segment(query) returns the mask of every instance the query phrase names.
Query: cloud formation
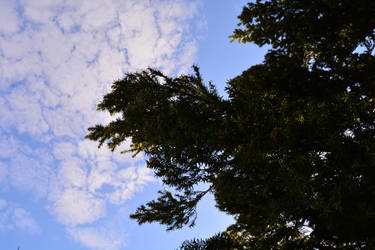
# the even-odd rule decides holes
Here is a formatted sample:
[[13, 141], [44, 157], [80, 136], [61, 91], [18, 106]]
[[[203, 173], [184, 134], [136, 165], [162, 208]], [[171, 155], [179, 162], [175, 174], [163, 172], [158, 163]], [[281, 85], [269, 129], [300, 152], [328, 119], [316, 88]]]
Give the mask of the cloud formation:
[[[113, 206], [119, 209], [149, 182], [153, 180], [150, 171], [145, 167], [142, 155], [134, 159], [106, 149], [97, 150], [97, 144], [83, 139], [87, 127], [99, 122], [107, 122], [111, 119], [108, 114], [96, 112], [96, 105], [103, 95], [110, 90], [110, 83], [122, 77], [125, 72], [138, 70], [150, 66], [159, 68], [168, 73], [178, 74], [187, 70], [193, 62], [196, 49], [195, 40], [188, 34], [198, 26], [198, 3], [194, 1], [172, 0], [98, 0], [86, 1], [64, 0], [2, 0], [0, 7], [0, 193], [17, 191], [33, 193], [33, 199], [37, 200], [64, 226], [73, 239], [90, 248], [107, 249], [117, 249], [126, 243], [114, 240], [120, 235], [108, 226], [95, 226], [98, 221], [108, 219], [107, 207]], [[4, 227], [6, 221], [13, 228], [36, 232], [39, 228], [29, 212], [22, 208], [8, 206], [5, 200], [1, 200], [0, 230], [9, 230]]]
[[6, 201], [0, 198], [0, 232], [4, 232], [14, 230], [20, 230], [25, 231], [32, 234], [39, 233], [40, 229], [38, 225], [29, 212], [24, 209], [10, 204]]

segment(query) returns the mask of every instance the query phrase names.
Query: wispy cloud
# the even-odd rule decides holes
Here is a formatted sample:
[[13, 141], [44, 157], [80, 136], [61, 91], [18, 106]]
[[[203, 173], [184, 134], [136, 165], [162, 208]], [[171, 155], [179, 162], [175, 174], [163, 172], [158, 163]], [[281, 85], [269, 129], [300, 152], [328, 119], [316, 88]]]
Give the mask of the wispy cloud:
[[[160, 68], [168, 73], [179, 73], [187, 70], [193, 62], [196, 49], [195, 40], [188, 34], [198, 26], [198, 4], [194, 1], [170, 0], [143, 1], [135, 0], [94, 0], [90, 1], [60, 0], [2, 0], [0, 4], [0, 183], [0, 192], [10, 192], [14, 190], [33, 193], [35, 198], [71, 233], [72, 238], [90, 248], [115, 249], [125, 243], [114, 240], [117, 233], [94, 225], [98, 220], [108, 219], [107, 206], [115, 206], [119, 209], [137, 192], [153, 179], [149, 170], [145, 168], [142, 155], [134, 159], [105, 149], [98, 150], [96, 143], [83, 140], [87, 127], [98, 122], [106, 122], [111, 119], [108, 114], [95, 112], [96, 105], [103, 95], [110, 90], [110, 83], [122, 77], [126, 71], [133, 71], [150, 66]], [[13, 227], [33, 231], [36, 227], [30, 213], [20, 208], [5, 208], [1, 221], [11, 220]]]
[[0, 6], [0, 29], [2, 34], [6, 35], [10, 35], [18, 31], [19, 30], [20, 22], [19, 17], [18, 19], [18, 14], [15, 7], [14, 1], [3, 1], [1, 5]]
[[84, 246], [95, 249], [105, 249], [112, 250], [117, 249], [126, 245], [126, 240], [129, 236], [126, 232], [124, 226], [119, 222], [127, 219], [123, 216], [127, 213], [123, 209], [119, 209], [118, 213], [114, 217], [105, 219], [98, 222], [93, 226], [79, 226], [72, 228], [68, 229], [68, 233], [70, 237], [79, 242]]
[[6, 201], [0, 198], [0, 231], [22, 230], [32, 234], [39, 233], [40, 229], [38, 225], [29, 212], [24, 209], [10, 204]]
[[86, 191], [75, 188], [69, 188], [63, 190], [61, 194], [53, 205], [53, 211], [57, 216], [58, 220], [65, 225], [74, 226], [82, 224], [91, 223], [104, 216], [106, 213], [105, 200], [97, 198], [92, 194]]

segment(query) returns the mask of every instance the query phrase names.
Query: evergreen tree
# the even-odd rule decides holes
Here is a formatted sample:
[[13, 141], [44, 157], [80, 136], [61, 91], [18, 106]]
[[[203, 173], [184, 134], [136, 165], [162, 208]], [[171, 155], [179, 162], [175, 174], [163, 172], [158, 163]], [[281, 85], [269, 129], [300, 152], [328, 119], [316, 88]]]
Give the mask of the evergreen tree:
[[[100, 146], [105, 142], [113, 150], [127, 138], [132, 139], [131, 150], [135, 153], [144, 152], [147, 157], [147, 165], [174, 192], [161, 191], [158, 199], [140, 207], [131, 217], [140, 223], [157, 222], [166, 225], [168, 230], [194, 225], [197, 203], [208, 191], [213, 193], [219, 209], [235, 217], [235, 223], [227, 231], [205, 240], [185, 241], [180, 248], [189, 249], [287, 249], [375, 248], [375, 136], [375, 60], [373, 50], [375, 46], [375, 0], [327, 0], [301, 1], [291, 0], [258, 0], [245, 6], [240, 17], [240, 28], [234, 31], [232, 39], [241, 42], [253, 42], [261, 46], [267, 44], [271, 45], [263, 63], [252, 67], [228, 82], [226, 90], [230, 98], [225, 99], [218, 95], [213, 85], [205, 86], [196, 66], [192, 75], [169, 77], [157, 70], [151, 69], [136, 73], [128, 73], [125, 78], [114, 83], [111, 92], [104, 97], [97, 109], [121, 114], [120, 118], [106, 125], [97, 125], [91, 128], [87, 138], [98, 141]], [[195, 190], [199, 183], [208, 183], [208, 189], [203, 191]]]

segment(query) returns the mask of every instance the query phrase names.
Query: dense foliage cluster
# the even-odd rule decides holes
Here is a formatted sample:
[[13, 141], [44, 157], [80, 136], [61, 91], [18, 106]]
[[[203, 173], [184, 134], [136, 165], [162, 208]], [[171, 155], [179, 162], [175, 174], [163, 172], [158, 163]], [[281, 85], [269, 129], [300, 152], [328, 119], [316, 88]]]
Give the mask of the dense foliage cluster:
[[[375, 1], [329, 0], [300, 1], [292, 0], [258, 0], [245, 6], [240, 17], [240, 28], [234, 31], [232, 39], [242, 42], [253, 42], [261, 46], [267, 44], [271, 45], [263, 63], [251, 67], [239, 76], [229, 81], [226, 89], [229, 95], [228, 100], [219, 96], [212, 85], [207, 86], [203, 83], [198, 68], [194, 66], [194, 74], [171, 78], [156, 70], [149, 69], [141, 72], [127, 74], [125, 78], [114, 83], [111, 92], [105, 96], [98, 109], [121, 114], [120, 118], [104, 126], [100, 125], [90, 128], [89, 138], [107, 144], [113, 150], [127, 138], [132, 138], [132, 152], [146, 152], [147, 164], [166, 185], [174, 188], [175, 192], [161, 191], [158, 199], [140, 207], [131, 217], [142, 223], [155, 221], [165, 225], [170, 230], [194, 224], [196, 203], [208, 192], [213, 192], [218, 209], [234, 216], [236, 223], [223, 232], [208, 239], [187, 241], [180, 247], [188, 249], [288, 249], [375, 248], [375, 178], [375, 59], [373, 50], [375, 46]], [[195, 190], [199, 183], [207, 183], [209, 188], [203, 192]]]

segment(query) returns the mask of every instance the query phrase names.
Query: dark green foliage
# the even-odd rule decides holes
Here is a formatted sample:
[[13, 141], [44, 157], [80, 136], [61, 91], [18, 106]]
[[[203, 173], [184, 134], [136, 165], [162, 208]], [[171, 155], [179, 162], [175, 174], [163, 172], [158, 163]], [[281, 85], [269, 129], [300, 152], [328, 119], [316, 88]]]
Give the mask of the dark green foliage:
[[245, 249], [243, 245], [243, 244], [235, 239], [231, 236], [225, 233], [219, 233], [207, 239], [203, 240], [199, 239], [195, 239], [188, 241], [184, 241], [180, 247], [180, 249], [189, 250], [202, 250], [206, 249], [207, 250], [228, 249], [238, 250]]
[[[168, 230], [194, 224], [196, 204], [206, 192], [214, 193], [218, 209], [234, 216], [237, 222], [226, 231], [205, 240], [186, 241], [181, 247], [187, 249], [346, 249], [375, 248], [375, 140], [375, 62], [374, 53], [375, 1], [330, 0], [310, 1], [271, 0], [249, 3], [239, 17], [241, 28], [235, 31], [232, 38], [241, 42], [254, 42], [259, 45], [271, 44], [272, 48], [265, 57], [264, 63], [250, 68], [237, 77], [229, 81], [226, 89], [229, 95], [227, 100], [218, 96], [213, 86], [205, 87], [196, 67], [195, 74], [171, 78], [154, 69], [128, 75], [122, 80], [114, 83], [112, 92], [105, 96], [98, 109], [121, 114], [121, 118], [105, 126], [96, 125], [87, 137], [109, 145], [112, 150], [127, 138], [132, 137], [132, 152], [144, 151], [148, 157], [147, 164], [165, 184], [174, 188], [177, 193], [161, 192], [159, 199], [139, 208], [132, 216], [140, 223], [156, 221], [166, 225]], [[205, 191], [196, 191], [194, 187], [201, 183], [207, 183], [210, 188]], [[304, 232], [308, 227], [311, 233]]]
[[159, 223], [168, 225], [167, 230], [177, 229], [187, 224], [191, 227], [194, 226], [196, 218], [196, 206], [198, 202], [210, 189], [204, 192], [197, 192], [187, 188], [182, 195], [177, 194], [173, 197], [172, 193], [166, 190], [157, 192], [161, 195], [156, 201], [152, 201], [146, 204], [146, 206], [143, 205], [137, 209], [136, 213], [129, 216], [133, 219], [136, 219], [141, 224], [148, 222], [158, 221]]
[[148, 157], [147, 166], [155, 170], [155, 174], [166, 184], [174, 188], [178, 193], [174, 196], [168, 191], [160, 191], [160, 198], [141, 207], [130, 217], [137, 219], [139, 223], [157, 221], [168, 226], [168, 230], [180, 228], [185, 224], [194, 225], [196, 205], [203, 195], [210, 191], [213, 187], [209, 187], [206, 191], [194, 191], [193, 186], [200, 183], [212, 183], [218, 170], [225, 167], [228, 156], [223, 153], [222, 149], [225, 143], [217, 143], [217, 138], [228, 132], [224, 125], [225, 107], [228, 102], [221, 99], [212, 85], [207, 87], [203, 84], [197, 67], [194, 67], [195, 74], [182, 76], [175, 78], [170, 78], [155, 70], [149, 69], [140, 73], [128, 74], [123, 80], [115, 82], [112, 87], [113, 91], [106, 95], [98, 107], [99, 110], [107, 110], [112, 114], [121, 113], [122, 117], [105, 126], [99, 125], [89, 129], [90, 133], [86, 138], [99, 141], [99, 147], [105, 142], [113, 150], [127, 138], [132, 137], [131, 151], [135, 153], [144, 151]]

